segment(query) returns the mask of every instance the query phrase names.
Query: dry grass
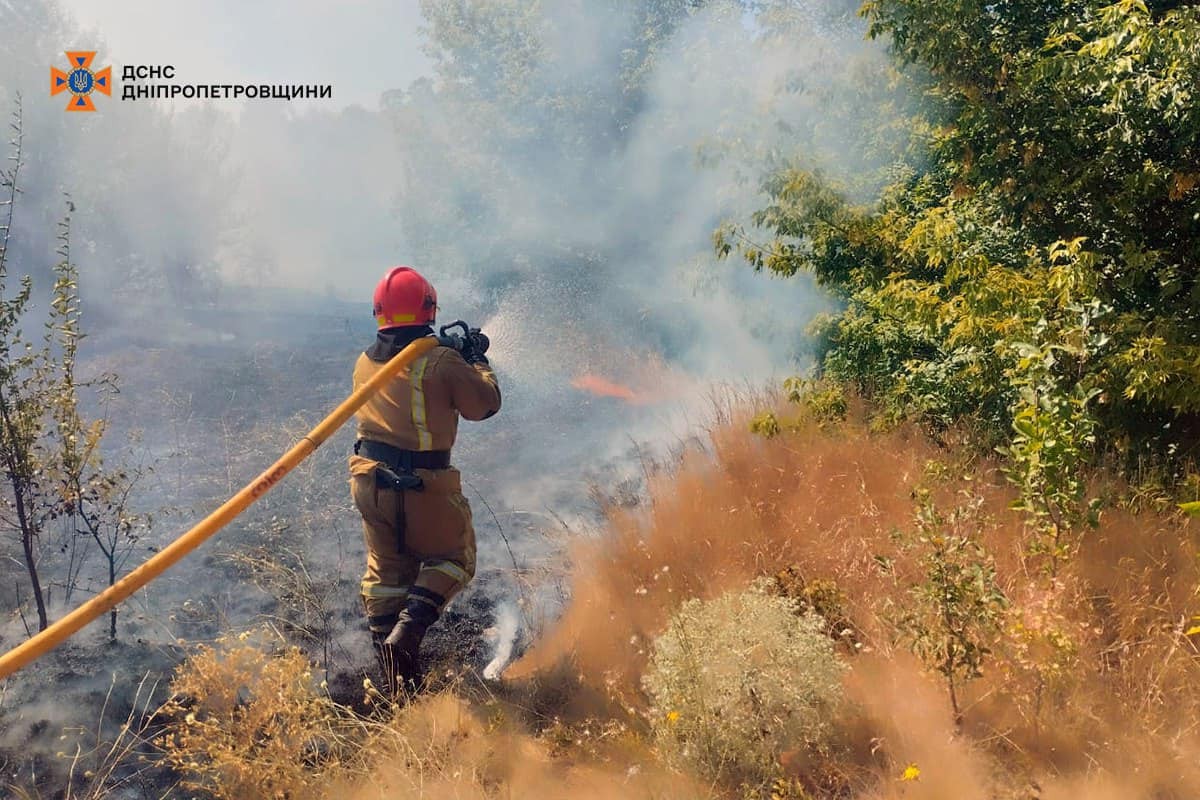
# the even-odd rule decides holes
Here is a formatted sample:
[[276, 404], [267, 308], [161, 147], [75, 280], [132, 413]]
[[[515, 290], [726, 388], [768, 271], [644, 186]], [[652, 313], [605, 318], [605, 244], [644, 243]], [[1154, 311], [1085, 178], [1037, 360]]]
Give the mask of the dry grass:
[[[453, 686], [399, 708], [389, 704], [368, 684], [364, 689], [379, 713], [365, 718], [334, 702], [314, 680], [307, 658], [265, 633], [228, 639], [211, 648], [204, 648], [181, 667], [172, 686], [176, 698], [167, 710], [174, 718], [161, 742], [167, 761], [185, 777], [185, 788], [218, 798], [311, 800], [332, 797], [366, 800], [402, 797], [480, 798], [573, 795], [596, 800], [634, 796], [684, 800], [711, 797], [711, 791], [654, 765], [652, 758], [628, 759], [630, 753], [646, 753], [640, 739], [622, 739], [624, 731], [570, 732], [571, 745], [587, 734], [593, 751], [585, 758], [580, 747], [565, 759], [562, 734], [533, 737], [523, 723], [520, 709], [493, 697], [469, 700]], [[611, 753], [624, 749], [625, 757], [612, 759]]]
[[910, 525], [913, 514], [912, 487], [924, 478], [926, 463], [940, 454], [929, 442], [903, 433], [879, 437], [848, 425], [831, 433], [810, 427], [769, 440], [747, 434], [743, 419], [714, 432], [713, 453], [690, 453], [677, 472], [652, 477], [648, 508], [613, 509], [605, 536], [577, 544], [573, 560], [577, 566], [571, 603], [557, 629], [508, 674], [513, 677], [534, 673], [568, 657], [589, 683], [621, 689], [636, 686], [647, 656], [646, 642], [661, 630], [671, 609], [689, 597], [713, 597], [794, 565], [805, 579], [835, 578], [856, 620], [870, 621], [880, 616], [874, 600], [891, 595], [895, 581], [876, 570], [875, 555], [899, 556], [890, 536], [894, 529]]
[[[939, 798], [1180, 798], [1200, 796], [1200, 768], [1196, 759], [1200, 666], [1196, 645], [1185, 633], [1191, 614], [1199, 612], [1196, 525], [1176, 515], [1110, 511], [1098, 530], [1085, 533], [1077, 556], [1051, 581], [1026, 554], [1022, 518], [1007, 507], [1012, 494], [989, 462], [963, 463], [914, 432], [870, 433], [852, 409], [849, 422], [837, 427], [800, 426], [769, 440], [746, 434], [747, 416], [715, 431], [710, 453], [690, 453], [676, 472], [652, 477], [649, 505], [612, 511], [604, 535], [575, 544], [571, 602], [557, 626], [508, 672], [504, 698], [450, 692], [433, 696], [378, 721], [351, 720], [350, 749], [328, 746], [306, 764], [297, 737], [288, 745], [296, 787], [287, 797], [738, 797], [739, 789], [671, 775], [654, 752], [642, 681], [654, 641], [685, 599], [716, 597], [778, 572], [788, 593], [825, 605], [849, 667], [830, 752], [820, 758], [787, 751], [780, 757], [780, 797]], [[994, 560], [998, 582], [1011, 603], [978, 678], [961, 687], [962, 725], [955, 724], [942, 678], [912, 657], [894, 621], [912, 602], [911, 588], [922, 576], [910, 542], [919, 487], [946, 509], [975, 497], [980, 509], [965, 523]], [[330, 718], [321, 709], [305, 713], [328, 727]], [[283, 796], [246, 791], [236, 797]]]
[[[675, 474], [655, 476], [647, 509], [614, 510], [605, 536], [576, 545], [573, 601], [557, 628], [507, 674], [511, 678], [566, 674], [576, 679], [575, 713], [635, 717], [646, 704], [638, 689], [651, 642], [683, 599], [712, 597], [783, 569], [809, 586], [834, 585], [859, 648], [846, 683], [858, 713], [841, 721], [845, 750], [840, 764], [842, 790], [882, 797], [1036, 796], [1015, 794], [1036, 783], [1049, 795], [1086, 779], [1090, 786], [1150, 786], [1161, 797], [1200, 796], [1200, 777], [1193, 768], [1200, 712], [1200, 650], [1184, 633], [1191, 615], [1199, 612], [1196, 525], [1175, 514], [1107, 512], [1098, 530], [1085, 532], [1079, 554], [1052, 582], [1026, 557], [1023, 517], [1007, 508], [1013, 495], [993, 462], [957, 461], [959, 449], [939, 447], [910, 430], [873, 434], [855, 413], [837, 428], [806, 425], [768, 440], [745, 435], [747, 416], [715, 432], [711, 454], [692, 453]], [[999, 584], [1013, 604], [980, 678], [966, 686], [964, 726], [957, 731], [940, 677], [914, 663], [893, 623], [921, 575], [899, 532], [915, 530], [915, 491], [928, 488], [942, 508], [979, 498], [976, 537], [994, 557]], [[913, 761], [922, 769], [920, 780], [899, 783], [895, 778]], [[1130, 789], [1125, 797], [1153, 796]]]

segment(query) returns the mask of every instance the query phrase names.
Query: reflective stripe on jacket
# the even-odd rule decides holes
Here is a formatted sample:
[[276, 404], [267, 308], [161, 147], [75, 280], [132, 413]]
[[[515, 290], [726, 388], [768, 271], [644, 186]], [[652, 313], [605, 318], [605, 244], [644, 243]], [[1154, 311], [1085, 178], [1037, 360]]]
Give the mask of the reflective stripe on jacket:
[[[407, 450], [450, 450], [455, 442], [459, 416], [472, 420], [486, 419], [501, 410], [501, 395], [494, 373], [486, 364], [470, 365], [456, 349], [439, 347], [412, 364], [409, 368], [370, 399], [356, 414], [358, 437], [378, 441]], [[357, 360], [353, 376], [354, 389], [370, 380], [384, 364], [363, 353]]]

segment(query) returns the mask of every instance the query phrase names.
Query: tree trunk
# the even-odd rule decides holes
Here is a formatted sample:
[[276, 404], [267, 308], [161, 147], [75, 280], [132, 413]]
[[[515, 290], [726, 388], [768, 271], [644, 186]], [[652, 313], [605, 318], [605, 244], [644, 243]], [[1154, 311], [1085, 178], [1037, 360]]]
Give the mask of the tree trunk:
[[[117, 637], [117, 608], [115, 605], [110, 612], [110, 627], [109, 632], [111, 641], [115, 641]], [[116, 580], [115, 569], [115, 558], [110, 556], [108, 560], [109, 572], [109, 587], [113, 586]], [[114, 551], [115, 556], [115, 546]]]
[[0, 420], [4, 427], [4, 433], [10, 437], [7, 468], [17, 514], [25, 563], [30, 577], [31, 587], [39, 617], [39, 631], [44, 630], [48, 627], [48, 619], [43, 592], [37, 570], [35, 544], [37, 532], [32, 526], [25, 503], [26, 497], [26, 485], [16, 451], [18, 444], [18, 435], [12, 423], [7, 400], [0, 390]]
[[35, 532], [29, 528], [22, 493], [14, 485], [18, 518], [21, 529], [21, 535], [24, 557], [39, 618], [39, 631], [45, 630], [48, 626], [48, 617], [42, 588], [37, 570], [36, 555], [34, 548]]

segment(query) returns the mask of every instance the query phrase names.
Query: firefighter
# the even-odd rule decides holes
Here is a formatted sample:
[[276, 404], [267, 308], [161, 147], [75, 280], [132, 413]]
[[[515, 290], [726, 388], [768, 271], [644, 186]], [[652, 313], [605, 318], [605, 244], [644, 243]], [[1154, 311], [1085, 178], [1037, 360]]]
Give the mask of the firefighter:
[[[468, 337], [461, 349], [440, 346], [418, 359], [357, 411], [357, 441], [349, 461], [352, 497], [363, 519], [368, 561], [360, 588], [373, 644], [393, 693], [415, 690], [420, 674], [418, 655], [422, 639], [450, 600], [473, 578], [475, 567], [475, 538], [470, 507], [462, 492], [460, 473], [450, 464], [460, 416], [475, 421], [491, 418], [501, 407], [500, 389], [479, 341]], [[374, 314], [378, 327], [377, 339], [358, 359], [352, 376], [355, 389], [370, 380], [385, 363], [415, 339], [432, 336], [438, 302], [435, 288], [412, 267], [401, 266], [390, 269], [374, 291]]]

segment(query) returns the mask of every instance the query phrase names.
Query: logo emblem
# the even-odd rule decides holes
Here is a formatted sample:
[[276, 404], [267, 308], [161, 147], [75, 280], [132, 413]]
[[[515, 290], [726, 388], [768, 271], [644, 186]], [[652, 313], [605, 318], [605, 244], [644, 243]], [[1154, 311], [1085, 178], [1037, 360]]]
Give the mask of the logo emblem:
[[66, 72], [54, 67], [50, 67], [50, 95], [55, 96], [64, 91], [70, 91], [71, 97], [65, 111], [91, 112], [96, 110], [91, 95], [94, 90], [111, 97], [112, 85], [112, 70], [111, 65], [95, 72], [90, 69], [96, 51], [65, 51], [70, 65], [70, 71]]

